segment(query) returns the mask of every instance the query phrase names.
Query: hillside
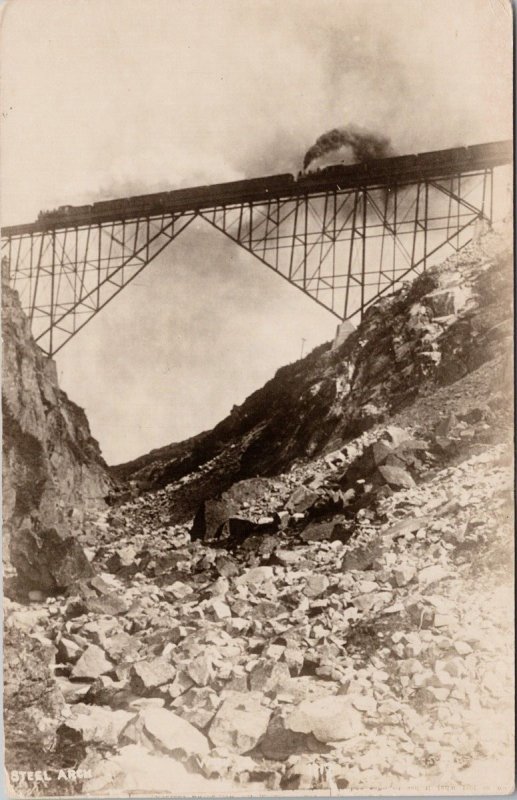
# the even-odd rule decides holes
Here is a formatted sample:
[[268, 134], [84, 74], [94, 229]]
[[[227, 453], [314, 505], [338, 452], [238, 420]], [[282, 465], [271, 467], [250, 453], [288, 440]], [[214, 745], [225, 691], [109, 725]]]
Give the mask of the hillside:
[[[6, 604], [6, 760], [7, 769], [30, 770], [35, 753], [50, 769], [30, 794], [149, 795], [160, 793], [276, 794], [285, 790], [330, 793], [502, 793], [511, 791], [513, 779], [512, 497], [513, 493], [512, 273], [509, 240], [492, 232], [370, 310], [356, 332], [337, 350], [326, 346], [282, 370], [215, 429], [118, 468], [119, 474], [145, 483], [147, 491], [99, 514], [94, 526], [77, 532], [93, 572], [69, 586], [66, 595]], [[18, 774], [12, 793], [23, 791], [29, 779]]]
[[234, 482], [257, 476], [273, 476], [300, 460], [309, 459], [336, 448], [440, 386], [447, 386], [493, 357], [512, 334], [512, 254], [504, 238], [491, 232], [481, 241], [466, 248], [438, 268], [431, 269], [390, 297], [382, 299], [367, 311], [360, 327], [338, 348], [323, 344], [302, 360], [285, 367], [212, 430], [177, 444], [166, 446], [111, 470], [118, 480], [131, 481], [139, 492], [169, 487], [169, 520], [177, 523], [189, 518], [202, 501], [228, 489]]

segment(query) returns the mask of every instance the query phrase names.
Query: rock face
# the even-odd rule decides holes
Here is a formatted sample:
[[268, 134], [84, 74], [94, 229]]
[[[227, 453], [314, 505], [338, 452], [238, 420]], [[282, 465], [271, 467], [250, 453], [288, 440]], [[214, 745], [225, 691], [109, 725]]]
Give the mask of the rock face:
[[[78, 547], [71, 542], [64, 544], [67, 536], [81, 524], [86, 508], [102, 507], [112, 484], [97, 443], [92, 437], [85, 414], [58, 387], [55, 364], [44, 355], [31, 337], [28, 321], [21, 308], [17, 293], [4, 285], [2, 292], [3, 310], [2, 328], [3, 336], [3, 502], [4, 552], [18, 571], [23, 580], [46, 589], [57, 588], [84, 573], [89, 574], [87, 561]], [[19, 530], [23, 530], [22, 540], [16, 541]], [[62, 574], [52, 575], [51, 565]]]
[[[512, 256], [504, 238], [489, 232], [480, 243], [473, 243], [441, 265], [431, 268], [388, 298], [382, 298], [366, 312], [360, 326], [338, 346], [322, 345], [304, 359], [280, 369], [272, 380], [252, 395], [215, 428], [182, 443], [164, 447], [112, 470], [119, 479], [136, 481], [143, 490], [167, 487], [170, 492], [164, 523], [182, 522], [192, 516], [204, 500], [213, 500], [236, 482], [256, 476], [272, 476], [288, 468], [298, 459], [329, 453], [404, 407], [434, 386], [443, 386], [454, 383], [502, 351], [512, 335]], [[412, 482], [395, 469], [399, 463], [388, 464], [389, 484], [408, 486]]]

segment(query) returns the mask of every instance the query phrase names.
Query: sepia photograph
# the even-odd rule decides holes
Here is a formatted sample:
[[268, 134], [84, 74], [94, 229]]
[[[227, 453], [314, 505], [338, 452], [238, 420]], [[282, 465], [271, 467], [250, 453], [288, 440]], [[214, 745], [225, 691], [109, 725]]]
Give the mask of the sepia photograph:
[[355, 797], [509, 795], [515, 791], [514, 578], [514, 7], [505, 0], [0, 0], [0, 202], [2, 305], [2, 632], [3, 798]]

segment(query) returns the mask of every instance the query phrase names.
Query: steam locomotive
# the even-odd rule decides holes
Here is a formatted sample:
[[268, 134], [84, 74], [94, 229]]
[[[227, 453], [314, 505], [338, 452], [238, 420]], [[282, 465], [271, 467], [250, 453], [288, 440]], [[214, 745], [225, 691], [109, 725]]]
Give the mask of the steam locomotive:
[[156, 214], [197, 210], [232, 204], [239, 204], [300, 195], [320, 189], [325, 190], [334, 185], [339, 189], [374, 184], [385, 185], [428, 177], [437, 177], [441, 174], [450, 175], [473, 168], [486, 168], [507, 162], [511, 156], [511, 145], [507, 142], [494, 142], [485, 144], [379, 159], [350, 164], [336, 163], [317, 170], [299, 173], [296, 177], [290, 173], [274, 175], [255, 179], [243, 180], [97, 202], [90, 205], [77, 206], [65, 205], [54, 210], [39, 212], [38, 221], [45, 224], [84, 224], [133, 218], [150, 213]]

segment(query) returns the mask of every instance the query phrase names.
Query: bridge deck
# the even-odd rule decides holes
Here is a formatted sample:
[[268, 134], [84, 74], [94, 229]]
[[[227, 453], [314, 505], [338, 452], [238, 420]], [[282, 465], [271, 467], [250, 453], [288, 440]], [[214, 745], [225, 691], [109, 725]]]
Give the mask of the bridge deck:
[[500, 141], [413, 155], [398, 156], [352, 165], [336, 165], [323, 170], [294, 177], [289, 174], [157, 193], [130, 198], [121, 198], [81, 207], [66, 207], [32, 223], [3, 227], [0, 232], [3, 238], [22, 236], [58, 229], [77, 228], [110, 222], [179, 213], [195, 212], [205, 209], [304, 196], [313, 196], [330, 191], [344, 191], [348, 189], [399, 186], [424, 180], [428, 181], [490, 169], [512, 162], [513, 146], [512, 141]]

